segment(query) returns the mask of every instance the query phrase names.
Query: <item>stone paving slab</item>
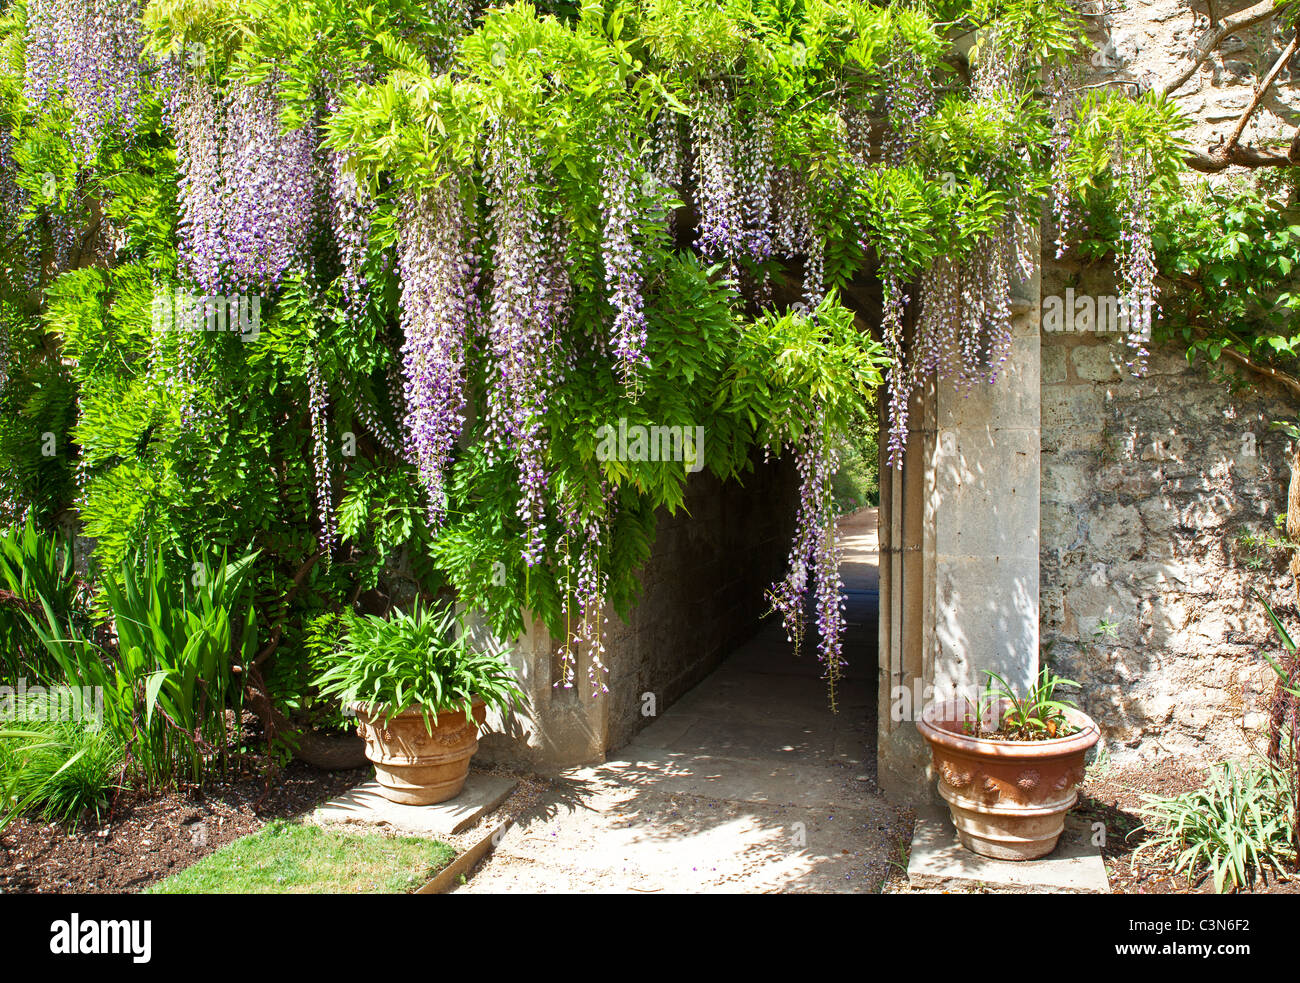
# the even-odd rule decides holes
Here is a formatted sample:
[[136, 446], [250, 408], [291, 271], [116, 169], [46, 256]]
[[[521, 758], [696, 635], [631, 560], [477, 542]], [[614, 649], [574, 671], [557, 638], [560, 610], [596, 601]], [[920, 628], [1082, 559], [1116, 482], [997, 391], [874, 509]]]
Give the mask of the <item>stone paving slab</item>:
[[455, 893], [497, 893], [526, 891], [532, 893], [664, 893], [875, 892], [899, 853], [894, 814], [869, 798], [859, 808], [830, 811], [799, 806], [762, 805], [676, 794], [622, 791], [592, 797], [583, 808], [557, 814], [544, 821], [512, 828], [501, 839], [492, 862]]
[[371, 781], [363, 784], [317, 808], [309, 818], [317, 824], [348, 823], [389, 827], [395, 831], [410, 835], [430, 837], [460, 834], [485, 814], [497, 808], [519, 784], [513, 779], [496, 775], [471, 772], [461, 793], [454, 799], [433, 805], [417, 806], [394, 803], [384, 798], [378, 791], [378, 783]]
[[948, 818], [936, 813], [918, 815], [913, 835], [908, 871], [909, 882], [913, 888], [940, 890], [949, 889], [960, 890], [980, 887], [1010, 893], [1069, 893], [1110, 894], [1110, 888], [1100, 848], [1092, 844], [1091, 827], [1079, 818], [1069, 817], [1057, 847], [1049, 856], [1035, 861], [1017, 862], [996, 860], [979, 856], [961, 846], [954, 826]]
[[809, 763], [806, 758], [781, 761], [680, 753], [633, 744], [623, 749], [620, 759], [596, 766], [571, 770], [565, 773], [578, 781], [612, 785], [625, 784], [639, 789], [671, 792], [741, 802], [772, 804], [798, 803], [817, 808], [839, 808], [861, 806], [865, 787], [860, 778], [864, 765]]

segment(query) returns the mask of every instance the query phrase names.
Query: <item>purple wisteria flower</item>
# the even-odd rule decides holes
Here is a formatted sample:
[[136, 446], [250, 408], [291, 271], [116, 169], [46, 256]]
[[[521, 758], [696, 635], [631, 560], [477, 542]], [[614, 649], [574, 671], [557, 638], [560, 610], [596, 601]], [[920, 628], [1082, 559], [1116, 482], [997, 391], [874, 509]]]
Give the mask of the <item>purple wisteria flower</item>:
[[25, 51], [24, 98], [33, 109], [66, 93], [74, 116], [71, 140], [74, 157], [80, 166], [87, 166], [97, 155], [105, 133], [115, 126], [123, 135], [133, 133], [138, 117], [143, 79], [140, 60], [145, 32], [140, 20], [141, 7], [137, 0], [28, 0]]
[[402, 286], [401, 319], [404, 336], [403, 356], [407, 443], [428, 498], [430, 525], [436, 527], [444, 519], [447, 502], [445, 482], [454, 447], [465, 420], [465, 364], [467, 343], [478, 314], [472, 239], [462, 178], [453, 174], [433, 191], [405, 201], [399, 226], [398, 261]]

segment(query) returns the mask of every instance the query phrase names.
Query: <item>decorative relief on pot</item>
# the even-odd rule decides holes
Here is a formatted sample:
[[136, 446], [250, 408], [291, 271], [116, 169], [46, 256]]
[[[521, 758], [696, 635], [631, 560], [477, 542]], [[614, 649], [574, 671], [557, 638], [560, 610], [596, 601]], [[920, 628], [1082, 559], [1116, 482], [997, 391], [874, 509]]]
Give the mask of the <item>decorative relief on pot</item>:
[[947, 762], [943, 762], [940, 769], [943, 780], [951, 787], [955, 789], [965, 788], [971, 783], [973, 776], [971, 772], [962, 770]]

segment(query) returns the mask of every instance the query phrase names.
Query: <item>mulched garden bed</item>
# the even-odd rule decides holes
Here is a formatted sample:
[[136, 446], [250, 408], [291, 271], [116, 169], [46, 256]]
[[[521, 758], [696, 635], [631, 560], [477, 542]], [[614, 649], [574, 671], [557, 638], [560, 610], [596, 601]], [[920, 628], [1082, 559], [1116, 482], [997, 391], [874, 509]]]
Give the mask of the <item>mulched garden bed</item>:
[[224, 782], [214, 780], [204, 791], [180, 790], [152, 796], [134, 792], [122, 792], [97, 823], [92, 816], [72, 828], [25, 817], [16, 820], [0, 834], [0, 893], [134, 893], [186, 867], [233, 840], [262, 828], [272, 819], [297, 817], [370, 777], [370, 768], [328, 772], [294, 761], [271, 775], [248, 773]]
[[[1145, 795], [1174, 796], [1202, 787], [1206, 782], [1206, 772], [1171, 759], [1147, 765], [1105, 768], [1091, 772], [1080, 793], [1075, 813], [1087, 821], [1106, 823], [1106, 840], [1102, 852], [1113, 892], [1140, 894], [1213, 894], [1213, 877], [1207, 877], [1198, 884], [1189, 885], [1185, 875], [1173, 873], [1148, 852], [1133, 862], [1133, 853], [1145, 838], [1138, 810]], [[1300, 894], [1300, 874], [1287, 882], [1272, 878], [1267, 883], [1256, 883], [1248, 893], [1271, 894]]]

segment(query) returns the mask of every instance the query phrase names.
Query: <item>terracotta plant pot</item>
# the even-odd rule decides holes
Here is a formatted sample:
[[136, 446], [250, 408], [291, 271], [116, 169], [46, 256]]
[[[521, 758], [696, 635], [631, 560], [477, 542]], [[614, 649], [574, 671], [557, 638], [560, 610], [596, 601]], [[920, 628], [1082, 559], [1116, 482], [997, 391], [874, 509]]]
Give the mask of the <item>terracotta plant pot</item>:
[[486, 706], [481, 700], [473, 704], [473, 720], [467, 721], [463, 710], [440, 712], [430, 734], [422, 711], [413, 708], [390, 718], [371, 712], [362, 704], [351, 705], [358, 717], [358, 734], [365, 740], [366, 756], [374, 765], [381, 794], [392, 802], [414, 805], [428, 805], [451, 799], [460, 793], [466, 780], [470, 761], [478, 747], [478, 732], [486, 717]]
[[[1041, 741], [1003, 741], [964, 735], [962, 727], [969, 714], [969, 704], [961, 700], [927, 705], [916, 725], [930, 746], [940, 794], [947, 802], [962, 845], [980, 855], [1001, 860], [1029, 860], [1045, 856], [1056, 847], [1066, 815], [1077, 799], [1077, 787], [1085, 776], [1085, 754], [1101, 737], [1097, 725], [1083, 711], [1068, 709], [1065, 717], [1077, 730], [1066, 737]], [[1002, 712], [999, 706], [986, 719], [985, 726], [995, 725]]]

